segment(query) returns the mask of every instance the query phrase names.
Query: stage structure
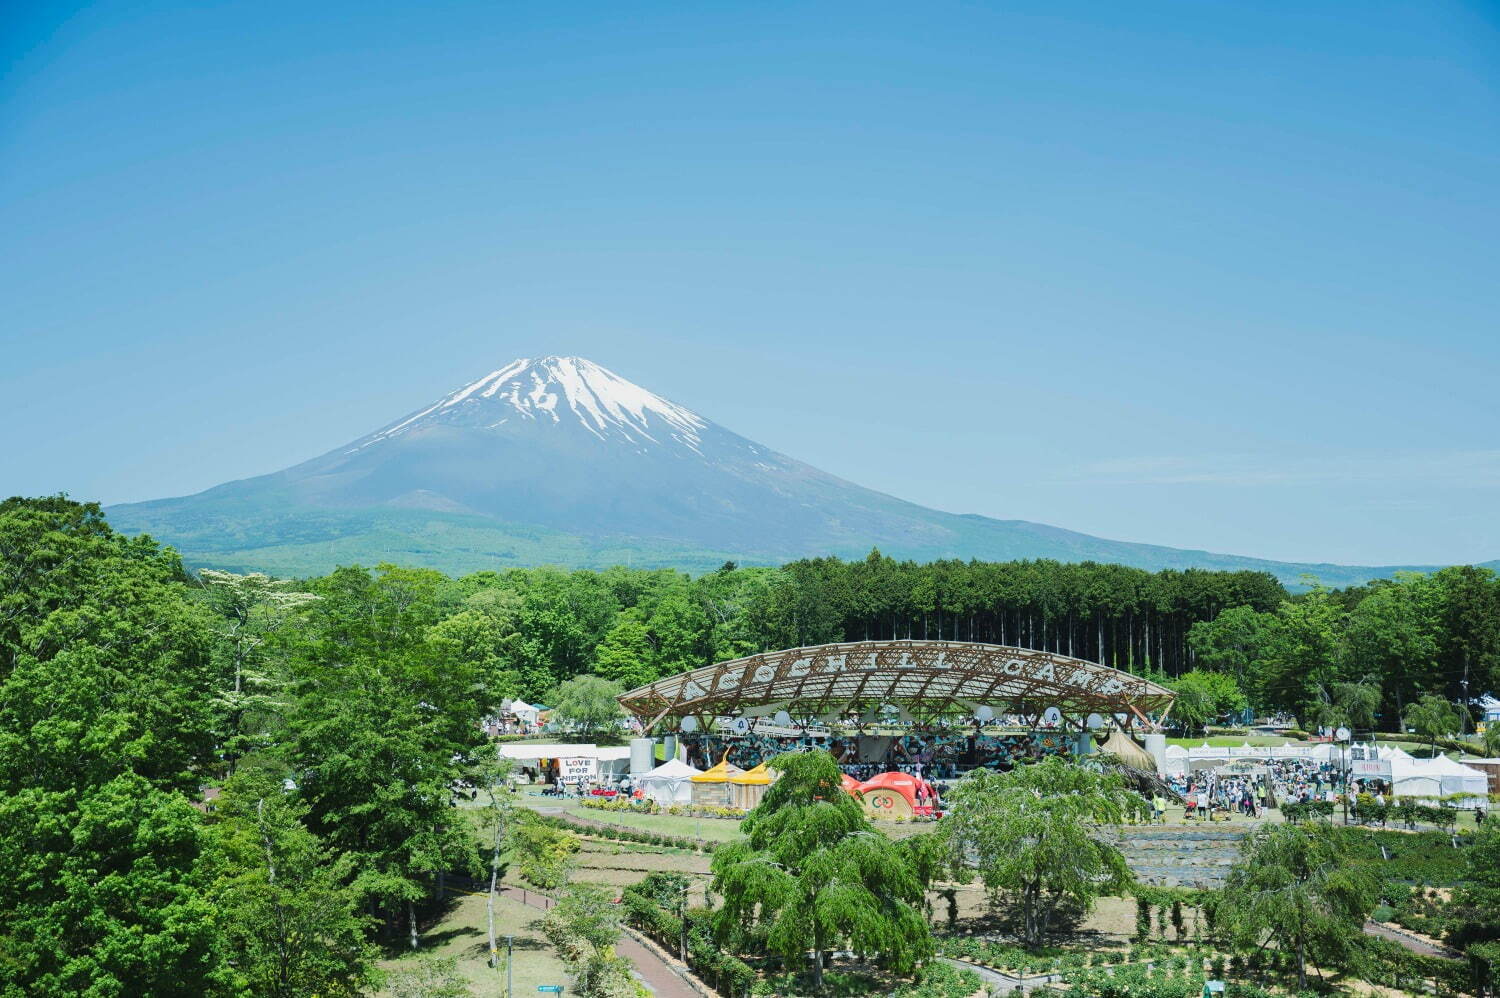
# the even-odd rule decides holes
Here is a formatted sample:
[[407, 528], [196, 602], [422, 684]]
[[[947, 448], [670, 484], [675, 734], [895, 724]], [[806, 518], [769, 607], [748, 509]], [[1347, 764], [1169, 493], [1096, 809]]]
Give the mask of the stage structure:
[[894, 710], [903, 721], [933, 721], [960, 714], [984, 722], [1006, 715], [1023, 718], [1034, 728], [1049, 716], [1053, 726], [1082, 730], [1092, 714], [1097, 721], [1148, 731], [1158, 725], [1174, 701], [1173, 691], [1145, 679], [1094, 663], [1044, 651], [978, 643], [907, 640], [831, 644], [768, 652], [706, 666], [623, 693], [618, 700], [651, 733], [664, 723], [669, 730], [708, 731], [718, 718], [792, 718], [801, 726], [820, 721], [829, 724], [875, 718], [882, 711]]

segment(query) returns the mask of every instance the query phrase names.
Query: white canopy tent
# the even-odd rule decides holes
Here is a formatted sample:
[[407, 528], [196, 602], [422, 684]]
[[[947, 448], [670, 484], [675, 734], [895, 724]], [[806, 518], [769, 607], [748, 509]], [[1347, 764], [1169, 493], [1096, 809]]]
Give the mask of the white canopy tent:
[[1392, 789], [1397, 796], [1438, 797], [1460, 794], [1468, 794], [1482, 797], [1488, 793], [1488, 781], [1484, 771], [1453, 761], [1443, 754], [1431, 759], [1417, 759], [1403, 753], [1401, 757], [1392, 757]]
[[1437, 774], [1424, 772], [1419, 761], [1409, 756], [1392, 758], [1391, 763], [1392, 770], [1391, 781], [1393, 794], [1397, 796], [1424, 797], [1437, 797], [1442, 796], [1441, 778]]
[[1488, 782], [1486, 774], [1481, 770], [1462, 764], [1444, 755], [1440, 755], [1432, 759], [1423, 761], [1425, 770], [1440, 780], [1443, 795], [1462, 794], [1485, 796], [1488, 792]]
[[644, 795], [663, 806], [682, 803], [690, 803], [692, 799], [692, 776], [700, 775], [701, 771], [674, 758], [637, 778], [637, 785]]
[[620, 776], [628, 771], [630, 750], [628, 746], [598, 746], [593, 744], [537, 743], [512, 742], [500, 744], [500, 757], [536, 765], [541, 760], [568, 760], [576, 764], [562, 768], [595, 778]]
[[502, 712], [513, 715], [517, 720], [529, 725], [536, 725], [539, 720], [539, 709], [535, 706], [530, 705], [519, 699], [502, 703]]
[[1177, 745], [1168, 746], [1164, 753], [1164, 771], [1166, 775], [1181, 775], [1189, 772], [1216, 768], [1222, 764], [1246, 760], [1270, 761], [1299, 760], [1311, 763], [1336, 762], [1339, 758], [1339, 747], [1328, 743], [1306, 744], [1287, 744], [1276, 746], [1257, 746], [1244, 743], [1238, 746], [1215, 746], [1205, 743], [1188, 748]]

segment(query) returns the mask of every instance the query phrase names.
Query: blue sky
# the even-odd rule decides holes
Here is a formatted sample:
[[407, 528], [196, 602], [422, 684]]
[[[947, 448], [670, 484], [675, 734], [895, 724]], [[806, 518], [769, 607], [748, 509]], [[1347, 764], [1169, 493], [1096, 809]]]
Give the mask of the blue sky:
[[753, 439], [861, 483], [942, 509], [1048, 522], [1105, 536], [1277, 558], [1365, 563], [1476, 561], [1500, 557], [1500, 186], [1500, 13], [1485, 3], [530, 4], [27, 3], [6, 4], [0, 61], [0, 492], [125, 501], [185, 493], [296, 463], [360, 435], [519, 355], [582, 354]]

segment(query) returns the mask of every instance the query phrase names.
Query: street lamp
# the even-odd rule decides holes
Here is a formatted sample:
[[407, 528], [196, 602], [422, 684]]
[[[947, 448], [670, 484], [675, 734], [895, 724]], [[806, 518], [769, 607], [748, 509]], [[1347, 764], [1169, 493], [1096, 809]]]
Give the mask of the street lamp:
[[1349, 823], [1349, 788], [1348, 745], [1351, 735], [1349, 728], [1341, 726], [1336, 729], [1334, 736], [1340, 746], [1341, 758], [1341, 773], [1342, 787], [1341, 798], [1343, 802], [1343, 819], [1346, 827]]

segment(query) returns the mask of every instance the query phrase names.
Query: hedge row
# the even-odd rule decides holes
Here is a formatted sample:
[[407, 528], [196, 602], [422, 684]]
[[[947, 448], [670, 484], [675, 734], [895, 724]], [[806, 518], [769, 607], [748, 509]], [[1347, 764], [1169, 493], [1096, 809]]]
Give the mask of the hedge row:
[[[692, 910], [686, 913], [688, 942], [687, 951], [687, 964], [691, 971], [701, 979], [711, 983], [717, 991], [732, 998], [749, 993], [756, 980], [756, 973], [748, 964], [714, 945], [708, 924], [708, 912]], [[651, 895], [648, 881], [625, 888], [621, 899], [627, 923], [653, 940], [664, 949], [675, 954], [681, 949], [684, 920], [661, 906]]]
[[561, 816], [543, 815], [540, 819], [549, 825], [582, 835], [622, 842], [627, 842], [705, 852], [711, 852], [715, 847], [713, 843], [693, 838], [636, 830], [617, 826], [589, 824]]
[[[1383, 826], [1392, 818], [1413, 827], [1419, 821], [1450, 829], [1455, 826], [1458, 814], [1457, 809], [1418, 804], [1408, 797], [1392, 802], [1378, 803], [1368, 795], [1360, 795], [1355, 802], [1354, 812], [1359, 819], [1365, 822], [1377, 821]], [[1286, 821], [1297, 822], [1314, 818], [1329, 818], [1341, 808], [1341, 804], [1324, 800], [1286, 803], [1280, 807]]]

